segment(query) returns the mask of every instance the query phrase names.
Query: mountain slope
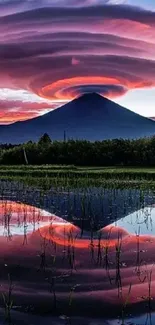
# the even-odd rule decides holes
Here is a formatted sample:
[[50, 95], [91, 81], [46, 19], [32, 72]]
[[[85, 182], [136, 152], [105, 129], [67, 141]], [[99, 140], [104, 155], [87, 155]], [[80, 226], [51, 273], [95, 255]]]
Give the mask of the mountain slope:
[[22, 143], [31, 140], [36, 141], [44, 132], [48, 133], [53, 140], [63, 140], [65, 130], [67, 136], [65, 137], [75, 139], [86, 139], [91, 141], [116, 138], [137, 138], [147, 136], [155, 135], [155, 122], [130, 111], [107, 99], [95, 93], [89, 93], [91, 94], [86, 94], [55, 110], [42, 116], [21, 122], [17, 122], [13, 124], [5, 126], [0, 125], [0, 143]]

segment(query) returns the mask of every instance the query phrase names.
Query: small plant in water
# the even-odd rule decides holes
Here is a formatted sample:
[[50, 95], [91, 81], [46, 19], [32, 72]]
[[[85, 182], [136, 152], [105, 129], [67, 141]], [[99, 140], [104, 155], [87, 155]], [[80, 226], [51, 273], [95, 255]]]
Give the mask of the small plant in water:
[[46, 267], [46, 251], [48, 244], [46, 238], [42, 238], [41, 245], [41, 252], [39, 253], [40, 261], [40, 270], [43, 270], [45, 273]]
[[5, 310], [5, 319], [8, 324], [9, 324], [13, 323], [11, 321], [11, 312], [13, 305], [13, 300], [12, 296], [13, 286], [12, 280], [10, 274], [8, 274], [8, 291], [7, 293], [3, 293], [2, 291], [2, 296], [4, 304]]
[[74, 236], [72, 228], [67, 235], [68, 235], [67, 238], [68, 236], [67, 240], [68, 238], [68, 250], [67, 254], [70, 267], [71, 272], [71, 274], [73, 270], [76, 269], [75, 264], [75, 242], [77, 238], [77, 235]]
[[120, 263], [121, 254], [122, 242], [122, 238], [120, 234], [121, 233], [118, 233], [118, 237], [117, 242], [115, 246], [116, 266], [116, 277], [115, 281], [117, 285], [118, 289], [118, 298], [120, 295], [121, 290], [122, 292], [122, 287], [121, 272], [120, 268], [121, 262]]
[[151, 309], [151, 302], [153, 299], [151, 295], [152, 279], [152, 274], [154, 265], [154, 263], [149, 271], [146, 264], [146, 277], [148, 284], [148, 296], [147, 298], [148, 302], [149, 312]]
[[124, 325], [125, 323], [125, 311], [127, 306], [129, 302], [131, 290], [131, 284], [130, 284], [126, 299], [125, 300], [123, 303], [122, 308], [122, 324], [120, 325]]

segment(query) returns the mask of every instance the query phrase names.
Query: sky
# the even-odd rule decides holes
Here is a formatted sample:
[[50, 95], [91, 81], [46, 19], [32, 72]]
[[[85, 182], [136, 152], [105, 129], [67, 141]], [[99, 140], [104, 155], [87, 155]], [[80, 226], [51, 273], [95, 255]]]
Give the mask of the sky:
[[0, 0], [0, 124], [7, 124], [41, 115], [64, 104], [86, 92], [97, 92], [127, 108], [139, 114], [150, 117], [155, 115], [155, 0], [149, 0], [18, 0]]

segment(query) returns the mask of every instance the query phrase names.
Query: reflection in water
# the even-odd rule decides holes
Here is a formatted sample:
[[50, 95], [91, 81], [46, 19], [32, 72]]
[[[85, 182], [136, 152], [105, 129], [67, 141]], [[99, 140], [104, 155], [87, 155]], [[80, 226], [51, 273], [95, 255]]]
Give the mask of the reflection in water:
[[4, 236], [23, 235], [26, 233], [29, 234], [43, 226], [51, 224], [50, 223], [50, 221], [52, 217], [52, 215], [48, 212], [29, 205], [19, 203], [12, 201], [6, 201], [0, 200], [0, 236]]
[[[37, 311], [41, 309], [50, 311], [52, 302], [53, 310], [58, 309], [60, 314], [67, 313], [67, 317], [76, 314], [87, 315], [91, 312], [93, 316], [113, 316], [120, 315], [123, 319], [126, 308], [136, 306], [136, 311], [142, 312], [141, 304], [153, 309], [155, 294], [154, 288], [155, 284], [154, 255], [155, 243], [155, 206], [145, 207], [127, 216], [96, 231], [92, 229], [85, 230], [47, 211], [23, 203], [1, 200], [0, 205], [0, 250], [1, 262], [0, 266], [1, 276], [1, 292], [7, 290], [7, 273], [11, 274], [14, 282], [14, 302], [20, 310], [26, 305], [33, 307]], [[109, 315], [109, 309], [102, 306], [113, 305]], [[110, 320], [108, 324], [114, 324]]]
[[94, 223], [94, 229], [97, 230], [106, 226], [111, 223], [145, 207], [150, 206], [155, 203], [155, 196], [153, 192], [149, 191], [141, 191], [137, 189], [105, 189], [102, 187], [97, 187], [93, 186], [89, 187], [83, 187], [73, 188], [63, 187], [51, 188], [45, 192], [35, 188], [31, 188], [18, 182], [0, 181], [0, 195], [1, 199], [22, 202], [22, 203], [37, 207], [47, 211], [69, 221], [77, 226], [86, 230], [90, 230], [90, 229]]
[[155, 207], [153, 206], [149, 206], [151, 207], [146, 207], [128, 215], [126, 217], [122, 218], [114, 223], [112, 224], [125, 229], [129, 232], [132, 233], [138, 233], [138, 232], [140, 228], [140, 234], [143, 235], [150, 234], [155, 234]]

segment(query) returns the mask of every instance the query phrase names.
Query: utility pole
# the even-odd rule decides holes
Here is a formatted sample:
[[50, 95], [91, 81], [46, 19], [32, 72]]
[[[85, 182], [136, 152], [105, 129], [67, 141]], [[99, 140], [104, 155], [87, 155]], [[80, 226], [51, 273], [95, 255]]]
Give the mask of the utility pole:
[[24, 147], [23, 149], [24, 153], [24, 157], [26, 165], [28, 165], [28, 161], [26, 151]]
[[66, 142], [66, 131], [64, 129], [64, 142]]

